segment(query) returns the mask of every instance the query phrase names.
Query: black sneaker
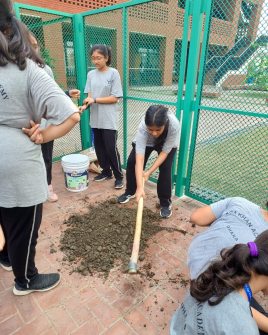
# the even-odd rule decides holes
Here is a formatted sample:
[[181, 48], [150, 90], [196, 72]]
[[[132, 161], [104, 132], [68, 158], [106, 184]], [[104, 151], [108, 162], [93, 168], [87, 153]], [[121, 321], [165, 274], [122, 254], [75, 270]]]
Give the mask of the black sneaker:
[[119, 189], [123, 188], [124, 185], [123, 180], [124, 179], [117, 179], [116, 178], [115, 183], [114, 185], [115, 189]]
[[52, 273], [48, 274], [37, 274], [36, 278], [29, 284], [29, 288], [23, 288], [21, 287], [16, 283], [13, 289], [13, 294], [19, 296], [23, 296], [31, 293], [36, 291], [41, 292], [49, 291], [58, 285], [60, 281], [60, 277], [59, 273]]
[[104, 174], [100, 173], [98, 176], [94, 177], [94, 181], [100, 182], [101, 181], [107, 180], [108, 179], [112, 179], [112, 176], [108, 176]]
[[123, 194], [120, 196], [119, 196], [117, 200], [119, 204], [120, 203], [123, 204], [129, 202], [129, 200], [135, 197], [135, 193], [134, 195], [130, 195], [130, 194], [125, 193]]
[[5, 261], [0, 259], [0, 265], [4, 270], [8, 271], [12, 271], [12, 267], [10, 262], [9, 261]]
[[172, 214], [171, 206], [167, 207], [161, 207], [160, 211], [160, 215], [161, 217], [166, 219], [170, 217]]

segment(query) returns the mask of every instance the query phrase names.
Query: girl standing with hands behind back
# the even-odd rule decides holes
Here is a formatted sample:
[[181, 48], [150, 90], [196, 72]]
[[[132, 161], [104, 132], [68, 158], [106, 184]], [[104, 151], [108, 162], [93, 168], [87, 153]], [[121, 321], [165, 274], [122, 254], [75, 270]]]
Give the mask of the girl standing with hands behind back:
[[120, 76], [117, 70], [111, 67], [111, 49], [105, 45], [94, 45], [90, 51], [91, 59], [96, 68], [88, 73], [86, 85], [84, 92], [88, 94], [88, 96], [84, 101], [84, 105], [90, 105], [90, 125], [94, 133], [94, 141], [96, 153], [102, 172], [93, 179], [96, 181], [103, 181], [107, 179], [111, 179], [113, 174], [115, 178], [115, 188], [119, 189], [123, 187], [123, 177], [119, 153], [117, 147], [117, 103], [119, 99], [123, 95]]

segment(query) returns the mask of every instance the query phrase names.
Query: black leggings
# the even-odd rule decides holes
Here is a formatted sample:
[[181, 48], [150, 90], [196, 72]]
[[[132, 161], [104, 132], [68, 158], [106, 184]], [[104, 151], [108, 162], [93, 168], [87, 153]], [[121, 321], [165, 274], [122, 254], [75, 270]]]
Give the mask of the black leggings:
[[117, 130], [103, 129], [93, 128], [94, 136], [94, 142], [97, 158], [102, 169], [102, 173], [107, 176], [112, 176], [112, 172], [113, 172], [115, 179], [123, 179], [123, 175], [121, 167], [120, 156], [118, 151], [116, 142], [117, 142]]
[[15, 278], [15, 282], [19, 284], [22, 287], [27, 288], [31, 280], [36, 276], [37, 272], [35, 265], [35, 257], [38, 232], [42, 218], [42, 204], [41, 204], [29, 207], [24, 207], [6, 208], [0, 207], [0, 223], [2, 227], [6, 241], [4, 248], [0, 253], [0, 258], [4, 261], [10, 261]]
[[50, 185], [52, 181], [52, 163], [53, 149], [54, 141], [50, 141], [41, 145], [42, 155], [43, 153], [43, 158], [45, 163], [47, 175], [47, 181], [48, 185]]
[[[171, 204], [172, 186], [172, 165], [173, 161], [177, 148], [173, 148], [169, 153], [165, 161], [160, 165], [159, 170], [159, 175], [157, 183], [157, 191], [160, 202], [160, 207], [167, 207]], [[131, 195], [135, 194], [137, 185], [136, 184], [135, 170], [136, 158], [136, 154], [135, 145], [136, 144], [132, 143], [133, 148], [128, 158], [126, 174], [127, 181], [126, 188], [126, 193]], [[150, 155], [153, 151], [157, 151], [158, 155], [162, 150], [162, 146], [149, 147], [147, 146], [145, 151], [144, 164], [144, 169]]]

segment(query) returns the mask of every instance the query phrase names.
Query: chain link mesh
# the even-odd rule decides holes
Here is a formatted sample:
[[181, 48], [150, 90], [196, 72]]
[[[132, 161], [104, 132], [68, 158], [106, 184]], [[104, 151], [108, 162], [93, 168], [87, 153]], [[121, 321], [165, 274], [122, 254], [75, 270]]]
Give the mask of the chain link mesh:
[[[211, 15], [210, 35], [205, 64], [200, 106], [197, 112], [198, 121], [192, 131], [191, 153], [186, 181], [186, 194], [207, 202], [215, 201], [227, 196], [241, 195], [259, 204], [263, 204], [267, 185], [267, 118], [261, 117], [268, 112], [268, 20], [268, 8], [265, 0], [214, 0]], [[124, 134], [123, 100], [118, 105], [119, 118], [118, 145], [122, 158], [125, 143], [128, 156], [139, 123], [149, 106], [159, 100], [175, 113], [176, 107], [169, 105], [184, 97], [177, 97], [179, 79], [187, 73], [187, 65], [184, 73], [179, 73], [180, 69], [184, 20], [184, 10], [189, 0], [169, 1], [164, 0], [150, 2], [129, 7], [127, 11], [128, 19], [128, 58], [126, 117], [127, 130]], [[21, 9], [22, 20], [36, 35], [47, 63], [52, 66], [57, 81], [63, 89], [76, 87], [76, 71], [74, 59], [74, 51], [72, 19], [52, 14], [36, 12], [32, 10]], [[89, 50], [93, 44], [105, 44], [112, 47], [112, 66], [118, 69], [123, 82], [123, 15], [122, 8], [84, 17], [86, 48], [87, 71], [94, 68], [89, 56]], [[68, 135], [56, 142], [54, 153], [57, 157], [67, 153], [81, 150], [81, 140], [79, 124]], [[186, 62], [189, 58], [189, 39], [186, 54]], [[192, 26], [192, 17], [188, 17], [190, 30]], [[153, 155], [147, 164], [151, 165], [155, 158]], [[246, 111], [249, 115], [238, 115]], [[180, 166], [176, 166], [175, 170], [179, 171]], [[153, 177], [157, 179], [157, 171]]]
[[[40, 46], [40, 52], [46, 64], [51, 67], [56, 81], [63, 90], [73, 89], [77, 87], [76, 72], [74, 53], [74, 45], [72, 20], [73, 19], [61, 16], [22, 8], [20, 12], [21, 19], [34, 34]], [[53, 154], [53, 159], [57, 159], [61, 156], [74, 152], [82, 150], [81, 144], [80, 125], [76, 125], [72, 131], [60, 139], [55, 140]]]
[[255, 117], [250, 117], [227, 113], [215, 113], [208, 111], [201, 111], [199, 117], [199, 129], [197, 136], [193, 158], [190, 163], [192, 170], [191, 178], [187, 180], [187, 185], [191, 193], [195, 195], [199, 198], [210, 202], [218, 200], [227, 196], [242, 196], [259, 204], [264, 204], [266, 200], [265, 187], [267, 192], [268, 160], [267, 150], [268, 130], [268, 119]]
[[204, 84], [202, 94], [202, 105], [211, 106], [219, 108], [242, 110], [247, 110], [264, 113], [268, 113], [268, 105], [266, 99], [268, 99], [268, 19], [268, 5], [262, 0], [255, 0], [229, 1], [215, 0], [213, 3], [211, 28], [205, 72]]
[[176, 14], [178, 10], [178, 6], [176, 2], [172, 1], [155, 1], [148, 3], [131, 7], [128, 9], [129, 34], [129, 78], [128, 82], [129, 86], [128, 91], [129, 96], [175, 102], [177, 98], [177, 87], [178, 73], [177, 69], [179, 64], [180, 47], [179, 38], [182, 32], [183, 21], [181, 22], [180, 29], [176, 26]]
[[[199, 118], [194, 134], [196, 141], [190, 160], [187, 179], [187, 194], [207, 202], [212, 202], [228, 196], [243, 196], [263, 206], [267, 200], [267, 191], [268, 159], [267, 155], [268, 127], [268, 118], [261, 118], [259, 114], [268, 114], [268, 5], [263, 1], [252, 1], [244, 0], [240, 2], [216, 0], [213, 3], [209, 43], [206, 61]], [[240, 111], [247, 112], [255, 116], [242, 116]], [[214, 112], [213, 108], [220, 110]], [[203, 110], [207, 108], [211, 110]]]

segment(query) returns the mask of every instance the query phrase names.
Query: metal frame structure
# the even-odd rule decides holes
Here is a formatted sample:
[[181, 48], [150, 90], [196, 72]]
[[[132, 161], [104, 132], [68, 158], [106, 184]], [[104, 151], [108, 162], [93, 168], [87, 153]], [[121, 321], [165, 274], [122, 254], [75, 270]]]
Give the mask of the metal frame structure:
[[[264, 122], [268, 122], [268, 113], [264, 113], [248, 110], [225, 108], [207, 105], [202, 99], [207, 53], [211, 28], [211, 14], [214, 0], [199, 1], [187, 0], [185, 6], [180, 63], [179, 70], [180, 75], [178, 84], [177, 97], [176, 101], [149, 98], [129, 95], [128, 85], [129, 79], [129, 8], [153, 2], [153, 0], [134, 0], [112, 6], [76, 14], [71, 14], [15, 3], [14, 6], [16, 14], [19, 18], [21, 9], [32, 10], [60, 16], [61, 18], [49, 21], [45, 24], [51, 24], [65, 18], [71, 18], [73, 27], [77, 86], [82, 92], [86, 81], [87, 65], [86, 57], [85, 18], [118, 10], [122, 10], [122, 54], [123, 106], [123, 166], [126, 167], [128, 150], [127, 136], [129, 131], [128, 114], [128, 101], [159, 104], [175, 107], [177, 118], [181, 120], [181, 139], [178, 158], [173, 168], [174, 172], [175, 194], [180, 197], [185, 194], [202, 202], [209, 203], [218, 197], [207, 198], [196, 194], [191, 191], [191, 181], [199, 126], [200, 110], [215, 113], [224, 113], [248, 117], [261, 118]], [[81, 121], [81, 134], [82, 150], [91, 146], [91, 134], [89, 126], [89, 112], [84, 112]], [[81, 94], [81, 102], [85, 96]], [[188, 51], [188, 36], [190, 36], [189, 43]], [[185, 71], [188, 66], [187, 74]]]

